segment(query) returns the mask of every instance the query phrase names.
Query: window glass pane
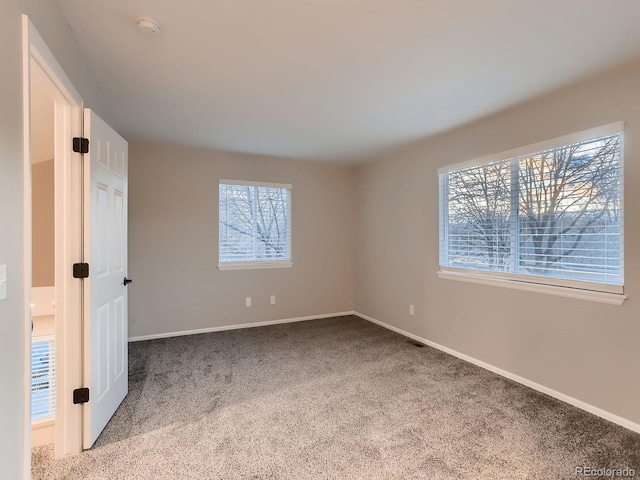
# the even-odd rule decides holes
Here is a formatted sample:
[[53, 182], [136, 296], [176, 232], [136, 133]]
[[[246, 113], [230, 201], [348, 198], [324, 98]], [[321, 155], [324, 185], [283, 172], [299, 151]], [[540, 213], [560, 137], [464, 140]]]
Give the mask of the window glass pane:
[[511, 165], [509, 161], [503, 161], [448, 173], [448, 230], [449, 266], [505, 271], [510, 270], [511, 260], [511, 208], [510, 204], [511, 188]]
[[239, 185], [226, 185], [220, 184], [219, 225], [219, 253], [220, 261], [236, 261], [251, 260], [253, 256], [253, 231], [254, 227], [253, 216], [253, 194], [252, 187]]
[[55, 414], [55, 343], [54, 339], [40, 340], [43, 337], [35, 337], [32, 343], [31, 358], [31, 420], [33, 421], [53, 417]]
[[620, 237], [621, 199], [620, 178], [621, 172], [620, 135], [612, 135], [519, 158], [520, 183], [519, 188], [520, 228], [519, 233], [520, 251], [519, 268], [524, 273], [571, 279], [587, 280], [605, 283], [621, 283], [621, 244]]

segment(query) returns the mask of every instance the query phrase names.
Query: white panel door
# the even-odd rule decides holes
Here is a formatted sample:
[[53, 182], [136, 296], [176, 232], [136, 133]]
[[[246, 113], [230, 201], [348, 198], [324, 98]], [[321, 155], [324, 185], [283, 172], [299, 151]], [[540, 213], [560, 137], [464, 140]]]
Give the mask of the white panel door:
[[90, 266], [90, 276], [85, 281], [84, 362], [85, 385], [90, 388], [90, 400], [84, 405], [83, 420], [83, 449], [91, 447], [128, 392], [128, 377], [127, 288], [125, 280], [127, 273], [127, 183], [128, 145], [126, 141], [89, 109], [84, 109], [84, 136], [89, 139], [89, 153], [84, 155], [85, 167], [85, 260]]

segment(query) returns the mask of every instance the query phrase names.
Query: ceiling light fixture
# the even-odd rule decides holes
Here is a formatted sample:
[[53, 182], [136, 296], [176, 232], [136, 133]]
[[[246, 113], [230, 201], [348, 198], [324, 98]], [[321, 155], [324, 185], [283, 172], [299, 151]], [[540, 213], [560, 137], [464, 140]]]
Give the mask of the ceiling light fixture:
[[158, 24], [152, 19], [143, 17], [137, 20], [137, 29], [141, 32], [148, 35], [156, 35], [160, 33], [160, 28]]

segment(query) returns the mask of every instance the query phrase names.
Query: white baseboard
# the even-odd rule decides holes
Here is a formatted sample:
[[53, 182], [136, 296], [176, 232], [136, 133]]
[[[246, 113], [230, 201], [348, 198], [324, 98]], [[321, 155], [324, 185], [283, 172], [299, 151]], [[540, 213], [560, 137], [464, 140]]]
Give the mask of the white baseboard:
[[343, 312], [292, 318], [266, 321], [260, 322], [211, 327], [200, 329], [172, 332], [139, 336], [133, 337], [129, 337], [128, 341], [133, 342], [156, 339], [207, 333], [264, 326], [288, 323], [343, 316], [356, 314], [352, 311]]
[[358, 312], [353, 312], [354, 315], [371, 322], [449, 354], [533, 389], [548, 395], [569, 404], [626, 428], [640, 434], [640, 424], [634, 422], [570, 396], [540, 384], [467, 355], [413, 334], [365, 315]]

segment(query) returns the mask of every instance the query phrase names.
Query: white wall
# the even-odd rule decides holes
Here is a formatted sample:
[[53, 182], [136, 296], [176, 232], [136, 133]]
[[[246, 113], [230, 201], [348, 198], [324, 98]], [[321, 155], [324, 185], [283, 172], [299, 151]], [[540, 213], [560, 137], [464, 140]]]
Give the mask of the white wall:
[[[636, 63], [436, 137], [412, 144], [359, 167], [356, 176], [356, 274], [355, 307], [356, 311], [535, 382], [640, 424], [640, 357], [637, 350], [640, 332], [640, 218], [636, 209], [640, 202], [640, 64]], [[620, 307], [446, 280], [438, 278], [438, 168], [620, 120], [625, 120], [625, 291], [630, 299]], [[408, 316], [408, 304], [415, 304], [415, 316]]]
[[6, 264], [8, 277], [7, 299], [0, 301], [0, 383], [2, 390], [0, 397], [0, 468], [2, 478], [15, 479], [23, 478], [24, 457], [30, 453], [24, 451], [24, 348], [25, 342], [23, 269], [24, 249], [23, 223], [24, 189], [23, 167], [22, 90], [22, 26], [21, 14], [27, 13], [89, 106], [93, 106], [104, 118], [110, 118], [110, 113], [101, 99], [98, 86], [82, 60], [82, 54], [66, 21], [59, 10], [57, 2], [36, 0], [1, 0], [0, 5], [0, 56], [2, 63], [0, 74], [0, 229], [0, 264]]
[[2, 2], [0, 9], [0, 57], [2, 61], [0, 72], [0, 156], [0, 220], [3, 233], [0, 237], [0, 264], [7, 264], [7, 300], [0, 300], [0, 384], [3, 390], [0, 399], [0, 464], [8, 478], [21, 478], [23, 465], [23, 442], [24, 350], [24, 315], [22, 258], [23, 254], [23, 215], [22, 166], [21, 43], [20, 13], [25, 2], [10, 0]]
[[[351, 311], [353, 307], [353, 176], [351, 168], [340, 165], [220, 152], [189, 147], [137, 142], [129, 143], [129, 275], [134, 281], [129, 290], [129, 336], [134, 337], [248, 323]], [[232, 271], [218, 271], [218, 183], [220, 178], [292, 184], [292, 268]], [[245, 307], [246, 296], [252, 297], [253, 307]], [[270, 295], [276, 295], [276, 305], [270, 305]]]

